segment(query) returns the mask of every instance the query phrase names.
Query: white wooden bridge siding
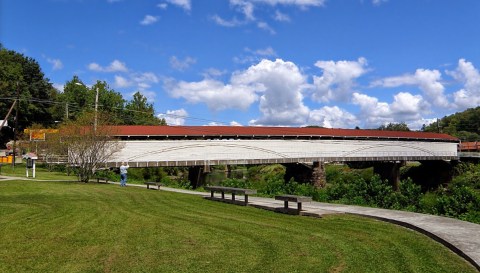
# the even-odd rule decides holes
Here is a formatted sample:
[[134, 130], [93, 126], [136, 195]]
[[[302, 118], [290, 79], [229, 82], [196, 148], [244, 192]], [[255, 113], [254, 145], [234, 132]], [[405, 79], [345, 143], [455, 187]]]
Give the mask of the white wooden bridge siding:
[[361, 161], [410, 160], [422, 160], [457, 159], [457, 143], [445, 142], [411, 141], [359, 140], [233, 140], [170, 140], [120, 141], [123, 147], [107, 165], [118, 166], [123, 161], [129, 162], [130, 166], [181, 166], [204, 165], [237, 164], [286, 163], [292, 162]]

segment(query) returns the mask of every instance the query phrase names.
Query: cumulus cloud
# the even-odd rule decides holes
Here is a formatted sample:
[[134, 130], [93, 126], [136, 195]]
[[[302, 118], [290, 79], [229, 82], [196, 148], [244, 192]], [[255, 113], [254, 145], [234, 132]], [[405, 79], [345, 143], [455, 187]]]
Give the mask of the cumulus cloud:
[[192, 65], [196, 63], [196, 59], [192, 58], [187, 56], [185, 59], [181, 60], [176, 57], [177, 56], [172, 56], [170, 59], [170, 66], [174, 69], [180, 71], [184, 71], [190, 67]]
[[158, 16], [146, 15], [145, 16], [140, 23], [142, 25], [150, 25], [158, 21], [159, 17]]
[[352, 102], [360, 107], [360, 112], [358, 116], [363, 122], [367, 128], [377, 127], [382, 124], [395, 121], [392, 117], [391, 111], [388, 103], [384, 102], [379, 102], [377, 98], [369, 96], [368, 95], [355, 92], [352, 97]]
[[372, 86], [393, 87], [403, 86], [408, 85], [412, 85], [417, 86], [421, 89], [428, 100], [432, 102], [433, 105], [441, 107], [448, 107], [449, 103], [444, 93], [445, 89], [444, 85], [440, 82], [442, 81], [441, 74], [438, 70], [417, 69], [415, 74], [408, 74], [400, 76], [384, 78], [385, 79], [378, 80], [372, 83]]
[[351, 128], [357, 125], [359, 121], [357, 119], [354, 115], [336, 106], [331, 107], [327, 106], [320, 109], [312, 110], [309, 115], [308, 125], [317, 125], [322, 127], [331, 128]]
[[250, 86], [240, 85], [224, 84], [223, 82], [212, 79], [205, 79], [198, 82], [192, 82], [168, 80], [165, 83], [164, 87], [173, 98], [182, 98], [191, 104], [204, 103], [213, 111], [219, 111], [229, 109], [239, 109], [246, 110], [258, 97]]
[[360, 112], [358, 116], [368, 128], [379, 127], [380, 125], [392, 122], [405, 122], [408, 124], [416, 124], [420, 120], [422, 120], [422, 113], [426, 113], [425, 108], [426, 103], [421, 95], [415, 95], [405, 92], [401, 92], [394, 95], [393, 102], [389, 104], [385, 102], [379, 102], [377, 98], [355, 92], [353, 96], [352, 102], [360, 107]]
[[366, 65], [367, 67], [367, 60], [362, 57], [355, 61], [317, 61], [314, 65], [322, 70], [323, 74], [320, 76], [313, 76], [314, 93], [312, 97], [313, 100], [321, 102], [338, 101], [347, 101], [354, 91], [353, 89], [356, 85], [355, 80], [367, 72]]
[[262, 115], [257, 119], [250, 121], [251, 125], [267, 124], [272, 125], [302, 125], [308, 120], [309, 110], [303, 103], [302, 91], [306, 83], [306, 79], [295, 64], [278, 59], [274, 61], [263, 60], [245, 70], [233, 73], [229, 83], [207, 78], [197, 82], [190, 82], [170, 80], [165, 82], [165, 88], [173, 98], [182, 98], [191, 103], [205, 103], [212, 110], [217, 111], [234, 108], [244, 110], [251, 106], [254, 102], [259, 101], [259, 109]]
[[100, 72], [126, 72], [129, 70], [128, 69], [124, 63], [118, 60], [114, 60], [109, 66], [105, 67], [103, 67], [96, 63], [91, 63], [88, 65], [88, 69], [93, 71]]
[[469, 62], [464, 59], [460, 59], [458, 62], [458, 65], [455, 71], [448, 71], [446, 72], [456, 80], [464, 85], [463, 88], [457, 91], [453, 95], [454, 99], [454, 103], [457, 108], [463, 109], [471, 107], [477, 107], [480, 103], [480, 73], [474, 66], [471, 62]]
[[181, 108], [182, 109], [174, 110], [167, 110], [166, 114], [159, 114], [158, 117], [160, 118], [164, 118], [168, 125], [184, 125], [185, 123], [186, 118], [188, 118], [188, 113], [185, 109]]
[[251, 86], [256, 86], [255, 90], [262, 93], [260, 98], [259, 109], [262, 115], [259, 119], [250, 121], [250, 125], [260, 125], [264, 124], [277, 125], [295, 125], [304, 124], [308, 117], [309, 111], [308, 107], [303, 104], [303, 98], [302, 91], [306, 84], [306, 79], [294, 63], [276, 59], [275, 61], [263, 60], [256, 65], [250, 67], [245, 71], [235, 74], [232, 80], [233, 84], [245, 84]]

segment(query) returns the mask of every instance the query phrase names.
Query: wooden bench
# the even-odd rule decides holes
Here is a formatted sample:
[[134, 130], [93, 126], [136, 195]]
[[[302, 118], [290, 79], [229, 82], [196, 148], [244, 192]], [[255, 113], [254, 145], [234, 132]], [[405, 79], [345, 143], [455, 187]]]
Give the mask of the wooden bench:
[[[279, 196], [275, 196], [275, 200], [280, 200], [284, 201], [284, 207], [281, 209], [278, 210], [285, 213], [294, 214], [301, 214], [302, 208], [302, 203], [305, 202], [311, 202], [312, 198], [311, 197], [292, 195], [277, 195]], [[292, 209], [289, 209], [288, 202], [293, 202], [297, 203], [297, 208], [296, 210]]]
[[97, 183], [108, 183], [109, 179], [104, 177], [97, 177], [96, 179]]
[[[243, 205], [248, 205], [248, 196], [251, 194], [256, 194], [257, 190], [253, 189], [233, 188], [233, 187], [211, 186], [206, 186], [205, 189], [210, 191], [211, 193], [210, 197], [207, 199], [215, 200]], [[241, 194], [244, 195], [244, 202], [236, 201], [235, 199], [237, 194]], [[231, 193], [232, 195], [232, 199], [225, 199], [225, 193]], [[221, 194], [221, 198], [216, 198], [214, 195], [215, 192], [220, 192]]]
[[165, 185], [159, 182], [145, 182], [143, 183], [147, 185], [147, 189], [150, 189], [150, 186], [157, 186], [157, 189], [160, 190], [160, 187]]

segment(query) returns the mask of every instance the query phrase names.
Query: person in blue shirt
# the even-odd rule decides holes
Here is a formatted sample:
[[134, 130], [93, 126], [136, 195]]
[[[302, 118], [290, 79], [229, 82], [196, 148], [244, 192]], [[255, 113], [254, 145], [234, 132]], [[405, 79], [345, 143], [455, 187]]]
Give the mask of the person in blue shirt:
[[120, 186], [126, 187], [127, 177], [127, 170], [129, 167], [128, 163], [122, 162], [122, 165], [120, 167]]

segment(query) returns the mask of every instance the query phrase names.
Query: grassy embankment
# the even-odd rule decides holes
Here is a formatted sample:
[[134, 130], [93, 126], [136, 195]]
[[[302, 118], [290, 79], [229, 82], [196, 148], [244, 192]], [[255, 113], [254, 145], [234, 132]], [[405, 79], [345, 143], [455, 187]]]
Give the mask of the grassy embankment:
[[16, 181], [0, 181], [0, 272], [477, 272], [468, 263], [441, 245], [418, 233], [390, 224], [369, 219], [345, 215], [333, 215], [321, 219], [284, 215], [249, 207], [244, 207], [205, 200], [197, 196], [132, 187], [122, 188], [117, 186], [93, 183]]

